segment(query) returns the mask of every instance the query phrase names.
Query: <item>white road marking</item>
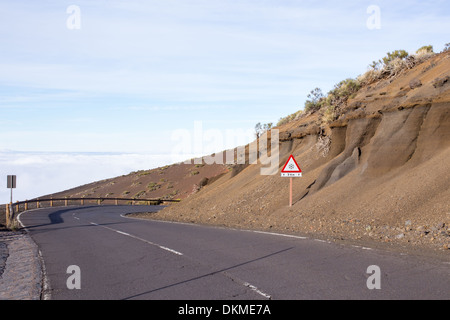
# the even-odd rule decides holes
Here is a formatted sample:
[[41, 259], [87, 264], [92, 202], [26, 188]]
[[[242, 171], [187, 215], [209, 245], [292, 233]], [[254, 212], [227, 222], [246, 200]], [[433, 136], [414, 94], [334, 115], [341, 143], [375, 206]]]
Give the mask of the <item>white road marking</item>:
[[271, 296], [270, 295], [263, 292], [256, 287], [246, 282], [246, 283], [242, 284], [245, 286], [249, 288], [253, 291], [266, 298], [270, 300], [271, 298]]
[[158, 247], [164, 250], [174, 253], [174, 254], [182, 256], [183, 254], [172, 249], [162, 246], [157, 245], [159, 246]]
[[272, 235], [276, 236], [280, 236], [290, 238], [292, 238], [304, 240], [308, 239], [307, 237], [303, 237], [299, 236], [285, 234], [275, 233], [261, 231], [251, 230], [245, 230], [245, 231], [257, 233], [262, 234]]
[[181, 256], [183, 256], [183, 254], [177, 251], [172, 249], [147, 240], [133, 235], [131, 234], [120, 231], [106, 226], [100, 225], [96, 223], [90, 222], [90, 224], [104, 228], [115, 232], [135, 239], [146, 243], [157, 247], [161, 249], [172, 253]]
[[132, 236], [130, 234], [120, 231], [116, 231], [117, 233], [127, 236]]
[[373, 250], [373, 248], [365, 247], [356, 245], [352, 245], [352, 247], [364, 250]]
[[45, 300], [50, 300], [51, 298], [51, 289], [45, 265], [42, 254], [42, 253], [39, 249], [38, 253], [38, 257], [39, 259], [41, 264], [42, 274], [43, 279], [42, 280], [42, 299]]

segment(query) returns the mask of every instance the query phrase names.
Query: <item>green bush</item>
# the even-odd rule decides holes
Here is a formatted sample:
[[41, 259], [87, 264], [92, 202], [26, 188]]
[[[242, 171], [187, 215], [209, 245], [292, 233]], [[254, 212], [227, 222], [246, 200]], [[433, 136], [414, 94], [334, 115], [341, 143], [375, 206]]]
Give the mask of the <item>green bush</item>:
[[152, 182], [148, 184], [147, 187], [149, 190], [150, 191], [154, 191], [162, 187], [161, 186], [161, 185], [157, 183], [153, 182]]
[[388, 52], [386, 57], [382, 58], [382, 62], [383, 62], [385, 66], [389, 65], [391, 62], [398, 58], [402, 60], [410, 56], [409, 55], [405, 50], [396, 50], [392, 52]]
[[347, 79], [342, 81], [335, 85], [334, 89], [329, 92], [327, 99], [331, 96], [333, 98], [348, 98], [355, 93], [361, 88], [359, 81], [354, 79], [349, 78]]
[[430, 53], [434, 53], [432, 44], [427, 46], [423, 46], [416, 51], [416, 55], [417, 54], [421, 52], [425, 52], [423, 51]]
[[146, 191], [144, 190], [141, 191], [135, 194], [133, 198], [135, 199], [140, 197], [146, 193]]
[[312, 90], [308, 96], [308, 100], [306, 100], [304, 109], [306, 113], [311, 111], [313, 112], [318, 110], [323, 106], [323, 102], [325, 97], [320, 88], [314, 88], [316, 89]]
[[296, 120], [303, 114], [303, 110], [300, 110], [292, 114], [282, 118], [280, 118], [277, 124], [277, 126], [280, 126], [290, 122], [294, 120]]

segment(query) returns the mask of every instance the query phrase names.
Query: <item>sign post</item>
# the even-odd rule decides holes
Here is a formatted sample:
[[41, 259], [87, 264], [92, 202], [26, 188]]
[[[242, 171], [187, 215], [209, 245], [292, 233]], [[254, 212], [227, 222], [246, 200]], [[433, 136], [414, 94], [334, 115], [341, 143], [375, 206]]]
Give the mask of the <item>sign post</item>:
[[7, 222], [10, 221], [12, 221], [12, 219], [14, 215], [14, 211], [12, 203], [13, 203], [13, 189], [16, 188], [16, 175], [8, 175], [7, 178], [7, 189], [8, 187], [11, 191], [10, 194], [10, 198], [9, 213], [7, 209], [7, 215], [9, 215], [9, 217], [7, 217]]
[[293, 178], [296, 177], [302, 177], [302, 172], [297, 162], [293, 156], [294, 155], [291, 155], [283, 168], [281, 172], [281, 177], [289, 177], [290, 179], [290, 197], [289, 206], [292, 207], [293, 186]]

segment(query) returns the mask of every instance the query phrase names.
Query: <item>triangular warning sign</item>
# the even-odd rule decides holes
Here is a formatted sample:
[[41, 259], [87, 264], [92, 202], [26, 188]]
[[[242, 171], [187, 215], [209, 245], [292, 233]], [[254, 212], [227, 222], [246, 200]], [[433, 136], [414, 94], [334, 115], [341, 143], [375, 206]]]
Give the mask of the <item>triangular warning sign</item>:
[[294, 157], [291, 155], [283, 168], [281, 172], [282, 173], [282, 177], [301, 177], [302, 175], [302, 171], [300, 167]]

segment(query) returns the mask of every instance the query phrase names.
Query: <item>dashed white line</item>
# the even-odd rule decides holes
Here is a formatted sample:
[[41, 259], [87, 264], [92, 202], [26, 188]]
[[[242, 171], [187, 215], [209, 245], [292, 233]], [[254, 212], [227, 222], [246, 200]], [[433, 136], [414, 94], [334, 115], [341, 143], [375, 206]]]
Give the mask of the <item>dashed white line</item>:
[[272, 297], [268, 294], [263, 292], [256, 287], [248, 283], [244, 283], [243, 285], [249, 288], [253, 291], [266, 298], [270, 300], [271, 298]]
[[303, 237], [299, 236], [285, 234], [275, 233], [261, 231], [251, 230], [244, 230], [247, 231], [262, 234], [272, 235], [277, 236], [287, 237], [288, 238], [292, 238], [304, 240], [308, 239], [307, 237]]
[[352, 245], [352, 247], [364, 250], [373, 250], [373, 248], [365, 247], [356, 245]]
[[174, 254], [182, 256], [183, 254], [172, 249], [162, 246], [157, 245], [159, 246], [158, 247], [164, 250], [174, 253]]
[[118, 231], [116, 230], [117, 233], [127, 236], [132, 236], [130, 234], [120, 231]]
[[128, 233], [117, 230], [106, 226], [100, 225], [96, 223], [92, 222], [90, 222], [90, 224], [104, 228], [115, 232], [135, 239], [146, 243], [157, 247], [161, 249], [172, 253], [181, 256], [183, 256], [183, 254], [177, 251], [172, 249], [147, 240], [133, 235]]

